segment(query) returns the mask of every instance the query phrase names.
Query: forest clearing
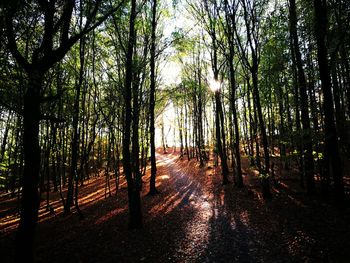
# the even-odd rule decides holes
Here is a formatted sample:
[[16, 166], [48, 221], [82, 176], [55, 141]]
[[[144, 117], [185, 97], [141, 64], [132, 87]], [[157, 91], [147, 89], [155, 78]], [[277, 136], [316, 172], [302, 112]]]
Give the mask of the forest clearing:
[[315, 262], [349, 262], [350, 173], [350, 1], [342, 0], [79, 0], [2, 0], [0, 6], [0, 262]]

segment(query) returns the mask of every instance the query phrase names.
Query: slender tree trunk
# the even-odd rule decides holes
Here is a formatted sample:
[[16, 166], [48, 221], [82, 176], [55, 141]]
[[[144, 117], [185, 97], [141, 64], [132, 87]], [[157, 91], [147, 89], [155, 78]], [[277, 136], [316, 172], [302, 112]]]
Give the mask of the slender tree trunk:
[[81, 89], [83, 81], [84, 74], [84, 70], [85, 54], [84, 56], [85, 46], [83, 37], [80, 41], [79, 55], [80, 59], [79, 77], [75, 92], [76, 92], [75, 96], [73, 112], [72, 131], [71, 155], [71, 165], [70, 174], [68, 180], [68, 185], [66, 206], [64, 207], [65, 214], [69, 214], [72, 204], [73, 206], [74, 188], [74, 181], [78, 182], [78, 173], [77, 169], [78, 161], [79, 136], [78, 132], [80, 105], [80, 97]]
[[228, 177], [229, 169], [228, 171], [227, 160], [226, 151], [223, 147], [221, 135], [221, 129], [223, 129], [223, 115], [221, 102], [220, 95], [219, 91], [215, 91], [215, 102], [216, 108], [215, 115], [216, 135], [216, 140], [217, 152], [220, 157], [221, 161], [222, 177], [223, 175], [222, 183], [225, 184], [229, 183]]
[[151, 162], [151, 170], [150, 185], [150, 189], [149, 194], [152, 195], [156, 194], [158, 192], [155, 185], [157, 168], [156, 166], [155, 145], [155, 111], [154, 113], [155, 107], [155, 97], [156, 79], [155, 68], [156, 36], [156, 29], [157, 23], [156, 19], [157, 9], [157, 0], [153, 0], [152, 13], [152, 26], [151, 45], [150, 56], [151, 54], [150, 63], [151, 74], [150, 79], [150, 104], [149, 108], [150, 122], [150, 140]]
[[296, 149], [298, 153], [297, 162], [299, 170], [300, 178], [300, 185], [303, 189], [305, 187], [304, 178], [304, 168], [302, 153], [302, 144], [300, 139], [301, 135], [300, 109], [299, 105], [300, 105], [299, 93], [298, 74], [296, 66], [296, 61], [294, 48], [293, 39], [291, 35], [290, 36], [290, 46], [292, 62], [293, 81], [294, 89], [294, 93], [295, 115], [296, 133], [297, 135], [295, 140], [296, 142]]
[[278, 83], [277, 91], [278, 107], [279, 114], [280, 118], [279, 137], [280, 158], [281, 160], [282, 165], [284, 164], [285, 168], [287, 166], [286, 157], [286, 152], [285, 133], [285, 129], [284, 114], [285, 110], [283, 100], [284, 94], [282, 88], [282, 83]]
[[236, 182], [238, 187], [243, 187], [243, 181], [241, 165], [240, 146], [240, 140], [238, 123], [238, 119], [235, 100], [236, 102], [236, 82], [234, 69], [233, 62], [234, 52], [233, 50], [234, 46], [230, 47], [231, 51], [229, 52], [231, 53], [229, 59], [230, 78], [231, 92], [231, 104], [233, 119], [235, 138], [234, 148], [235, 152], [236, 166], [236, 175], [237, 179]]
[[131, 8], [129, 26], [129, 38], [126, 61], [125, 83], [124, 90], [124, 102], [125, 106], [124, 117], [123, 148], [123, 164], [124, 172], [127, 182], [128, 188], [129, 210], [129, 214], [130, 218], [129, 225], [130, 229], [141, 228], [142, 226], [142, 220], [141, 205], [140, 192], [137, 188], [134, 179], [132, 175], [132, 170], [130, 148], [131, 139], [132, 107], [131, 103], [132, 95], [133, 66], [133, 55], [134, 47], [136, 39], [135, 38], [136, 34], [135, 30], [136, 10], [136, 0], [131, 0]]
[[[136, 184], [136, 188], [140, 191], [142, 188], [142, 184], [140, 168], [140, 138], [139, 134], [140, 120], [140, 111], [139, 94], [142, 84], [140, 80], [140, 66], [136, 64], [133, 70], [132, 93], [132, 114], [133, 118], [132, 123], [132, 154], [131, 159], [133, 171], [133, 175]], [[143, 57], [146, 57], [145, 53]]]
[[258, 88], [258, 69], [257, 62], [258, 61], [254, 62], [256, 58], [255, 59], [253, 58], [252, 76], [253, 86], [254, 95], [257, 112], [259, 123], [260, 130], [262, 137], [265, 164], [264, 171], [264, 175], [262, 179], [262, 184], [263, 194], [264, 198], [268, 198], [271, 197], [270, 187], [268, 173], [269, 175], [270, 169], [270, 158], [268, 148], [268, 143], [265, 125], [264, 119], [263, 118], [261, 105], [260, 100], [260, 96]]
[[323, 105], [325, 117], [325, 172], [326, 178], [329, 178], [331, 173], [333, 176], [336, 198], [339, 200], [343, 200], [344, 196], [344, 187], [341, 162], [341, 157], [339, 153], [339, 148], [337, 138], [337, 134], [334, 116], [334, 109], [333, 96], [332, 92], [327, 50], [325, 39], [327, 35], [328, 21], [327, 23], [326, 1], [322, 0], [314, 0], [315, 22], [315, 30], [317, 45], [317, 55], [320, 74], [321, 84], [324, 99], [323, 101]]
[[183, 138], [183, 110], [181, 106], [180, 110], [180, 114], [179, 111], [178, 107], [176, 107], [177, 116], [178, 122], [179, 131], [180, 147], [180, 158], [184, 157], [183, 156], [184, 149]]
[[[252, 167], [255, 163], [254, 158], [254, 136], [255, 138], [257, 134], [256, 129], [256, 125], [254, 119], [253, 121], [251, 102], [251, 92], [250, 87], [249, 78], [247, 78], [247, 102], [248, 111], [249, 119], [249, 131], [250, 141], [249, 139], [250, 145], [250, 149], [251, 153], [250, 160], [250, 164]], [[260, 160], [257, 160], [256, 164], [258, 165], [256, 166], [260, 166]], [[259, 153], [259, 151], [257, 151], [257, 156]]]
[[310, 195], [315, 191], [314, 168], [313, 158], [312, 153], [312, 146], [311, 131], [309, 115], [309, 105], [308, 101], [306, 80], [304, 71], [302, 63], [298, 37], [297, 32], [297, 20], [296, 11], [295, 0], [290, 0], [289, 10], [290, 20], [290, 33], [292, 38], [292, 42], [295, 56], [298, 79], [298, 85], [300, 93], [301, 114], [302, 128], [303, 162], [304, 160], [304, 177], [306, 178], [307, 186], [307, 191]]
[[54, 189], [53, 191], [56, 192], [58, 191], [57, 178], [57, 171], [56, 162], [58, 153], [57, 146], [57, 130], [58, 126], [56, 123], [52, 123], [51, 125], [52, 133], [52, 149], [54, 149], [53, 155], [52, 158], [52, 178]]
[[8, 114], [8, 118], [6, 122], [6, 125], [5, 129], [1, 146], [0, 153], [0, 162], [2, 162], [4, 158], [5, 154], [6, 144], [8, 143], [7, 138], [8, 140], [8, 135], [10, 127], [10, 123], [12, 119], [12, 113], [11, 110]]
[[[223, 140], [222, 136], [224, 128], [224, 122], [223, 113], [220, 94], [220, 89], [215, 92], [215, 108], [216, 106], [215, 114], [216, 136], [216, 140], [217, 152], [220, 157], [221, 161], [222, 177], [223, 177], [222, 182], [224, 184], [229, 184], [228, 175], [229, 171], [227, 163], [226, 149], [223, 146]], [[214, 75], [214, 80], [218, 82], [219, 72], [218, 67], [217, 46], [217, 42], [215, 28], [211, 35], [213, 45], [212, 50], [213, 57], [212, 62], [212, 67]]]
[[184, 127], [185, 133], [184, 137], [185, 141], [185, 148], [187, 156], [188, 161], [190, 161], [190, 156], [188, 140], [188, 114], [187, 105], [185, 102], [184, 108], [185, 106], [184, 121]]

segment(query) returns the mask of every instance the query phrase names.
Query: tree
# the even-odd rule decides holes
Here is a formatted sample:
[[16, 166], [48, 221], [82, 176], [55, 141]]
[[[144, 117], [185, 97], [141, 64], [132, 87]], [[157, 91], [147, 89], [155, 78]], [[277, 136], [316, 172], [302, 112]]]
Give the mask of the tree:
[[[242, 42], [236, 25], [235, 29], [237, 42], [244, 65], [250, 72], [253, 86], [253, 98], [257, 113], [260, 131], [262, 138], [263, 149], [265, 162], [265, 166], [263, 171], [260, 170], [262, 183], [263, 195], [266, 199], [271, 196], [269, 183], [270, 169], [270, 157], [268, 149], [268, 142], [265, 124], [262, 111], [259, 88], [259, 84], [258, 73], [259, 69], [261, 46], [260, 37], [260, 22], [266, 5], [266, 1], [257, 1], [253, 3], [249, 1], [242, 0], [240, 1], [242, 10], [246, 35], [246, 40], [248, 48], [244, 47]], [[247, 49], [249, 49], [249, 54], [247, 50]]]
[[127, 51], [126, 57], [125, 74], [125, 81], [123, 94], [124, 96], [124, 114], [123, 118], [124, 122], [123, 129], [123, 150], [122, 148], [123, 156], [123, 163], [124, 173], [127, 181], [128, 187], [129, 209], [129, 213], [130, 217], [129, 226], [131, 229], [138, 228], [142, 228], [142, 220], [141, 205], [140, 190], [137, 186], [136, 182], [137, 178], [134, 176], [138, 176], [133, 173], [131, 161], [130, 145], [131, 141], [132, 106], [131, 102], [132, 98], [133, 65], [133, 55], [136, 38], [135, 23], [137, 13], [136, 12], [136, 0], [131, 0], [131, 6], [129, 24], [129, 33]]
[[339, 151], [336, 126], [334, 116], [334, 107], [329, 68], [328, 55], [325, 39], [327, 35], [328, 24], [327, 19], [327, 2], [323, 0], [314, 0], [315, 24], [314, 23], [317, 46], [317, 54], [319, 70], [320, 74], [321, 86], [324, 97], [323, 104], [325, 119], [325, 147], [324, 151], [325, 155], [325, 180], [329, 179], [331, 173], [333, 175], [335, 191], [336, 196], [338, 200], [343, 200], [344, 196], [344, 187], [341, 162]]
[[203, 4], [203, 8], [205, 13], [208, 20], [208, 24], [204, 24], [209, 35], [211, 39], [211, 45], [210, 49], [211, 55], [211, 63], [213, 74], [214, 83], [210, 84], [216, 86], [210, 88], [214, 88], [215, 108], [215, 122], [216, 144], [216, 150], [218, 155], [220, 156], [222, 173], [223, 178], [222, 180], [223, 184], [229, 183], [228, 176], [229, 170], [228, 170], [225, 140], [224, 117], [222, 108], [221, 95], [220, 88], [221, 90], [221, 85], [219, 82], [219, 76], [218, 53], [218, 45], [217, 32], [218, 28], [217, 21], [219, 19], [217, 1], [209, 1], [205, 0]]
[[227, 59], [229, 70], [230, 88], [231, 96], [230, 100], [233, 118], [234, 129], [235, 137], [234, 148], [235, 154], [236, 176], [237, 178], [236, 183], [238, 187], [242, 187], [243, 185], [242, 171], [241, 167], [240, 144], [240, 136], [238, 123], [238, 119], [236, 105], [236, 97], [237, 89], [236, 84], [234, 62], [235, 54], [235, 50], [234, 29], [236, 26], [236, 22], [237, 2], [235, 1], [229, 4], [227, 0], [224, 2], [225, 18], [227, 27], [225, 31], [227, 39], [229, 50], [228, 54]]
[[156, 194], [158, 192], [155, 185], [155, 181], [157, 169], [156, 167], [155, 146], [155, 101], [156, 79], [156, 71], [155, 67], [156, 57], [156, 40], [157, 18], [157, 0], [153, 0], [152, 5], [152, 24], [151, 43], [151, 47], [150, 54], [151, 52], [150, 65], [151, 70], [150, 81], [150, 99], [149, 106], [150, 128], [150, 140], [151, 162], [151, 170], [150, 189], [149, 194], [152, 195]]
[[296, 7], [295, 0], [289, 0], [289, 9], [290, 31], [291, 38], [293, 51], [295, 58], [296, 67], [297, 71], [297, 84], [299, 89], [301, 110], [302, 132], [302, 156], [304, 163], [304, 173], [307, 183], [307, 192], [311, 194], [315, 191], [314, 167], [313, 160], [311, 132], [309, 114], [309, 105], [307, 93], [307, 85], [304, 71], [302, 61], [297, 30], [297, 22]]
[[[98, 1], [91, 5], [84, 6], [80, 4], [79, 12], [83, 13], [86, 19], [85, 25], [78, 31], [74, 30], [74, 25], [72, 22], [73, 13], [76, 3], [73, 1], [64, 1], [56, 4], [55, 1], [35, 1], [27, 5], [23, 5], [18, 1], [13, 1], [2, 11], [4, 15], [7, 41], [7, 45], [13, 57], [21, 68], [25, 71], [27, 79], [27, 85], [24, 96], [23, 109], [23, 140], [24, 162], [21, 217], [16, 238], [17, 261], [33, 261], [33, 247], [35, 230], [38, 218], [39, 199], [37, 186], [39, 181], [40, 160], [39, 133], [39, 124], [41, 119], [51, 117], [43, 116], [40, 110], [40, 106], [44, 99], [42, 96], [44, 76], [56, 63], [60, 61], [77, 41], [97, 27], [112, 13], [120, 8], [122, 2], [110, 8], [98, 18], [96, 18], [101, 6], [101, 1]], [[31, 40], [33, 44], [30, 48], [31, 55], [29, 60], [29, 54], [23, 55], [18, 37], [19, 28], [32, 25], [27, 21], [34, 18], [37, 19], [41, 14], [44, 19], [39, 19], [33, 30], [34, 36]], [[40, 28], [44, 29], [42, 33], [38, 29]]]

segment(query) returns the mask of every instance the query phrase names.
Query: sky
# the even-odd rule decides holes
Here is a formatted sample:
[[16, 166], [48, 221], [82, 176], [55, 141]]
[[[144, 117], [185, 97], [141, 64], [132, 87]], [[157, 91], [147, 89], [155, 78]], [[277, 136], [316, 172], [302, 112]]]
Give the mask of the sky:
[[[193, 16], [186, 10], [186, 2], [180, 0], [175, 10], [172, 5], [172, 0], [166, 0], [164, 4], [168, 6], [169, 13], [169, 17], [164, 18], [158, 29], [163, 29], [164, 39], [171, 39], [172, 33], [178, 30], [182, 30], [185, 34], [189, 35], [198, 33], [200, 29], [197, 22]], [[162, 133], [160, 124], [164, 124], [164, 133], [167, 138], [167, 144], [171, 147], [175, 142], [178, 147], [180, 143], [178, 136], [178, 128], [175, 111], [174, 107], [172, 103], [168, 103], [166, 108], [156, 121], [156, 131], [155, 129], [156, 146], [159, 147], [162, 145]], [[159, 72], [161, 79], [159, 87], [161, 89], [165, 87], [177, 85], [177, 84], [181, 83], [181, 71], [182, 67], [179, 61], [173, 57], [176, 51], [171, 45], [164, 52], [165, 58], [160, 63], [159, 68]], [[208, 78], [212, 79], [212, 73], [210, 69], [209, 72]], [[176, 131], [176, 137], [174, 141], [174, 128]]]
[[[175, 60], [172, 57], [175, 51], [173, 47], [170, 46], [165, 50], [166, 58], [161, 61], [159, 67], [161, 79], [160, 88], [179, 84], [181, 81], [181, 65]], [[155, 142], [157, 147], [162, 146], [162, 133], [160, 124], [163, 123], [164, 125], [164, 132], [168, 140], [167, 144], [170, 146], [173, 146], [174, 142], [174, 129], [177, 129], [176, 120], [175, 110], [171, 102], [164, 111], [162, 115], [160, 115], [156, 121], [156, 125], [155, 136], [156, 140]], [[194, 22], [185, 17], [181, 11], [183, 8], [182, 3], [179, 3], [178, 9], [172, 9], [172, 0], [166, 0], [165, 4], [169, 9], [170, 13], [170, 17], [165, 18], [165, 21], [163, 21], [163, 25], [159, 25], [163, 30], [163, 34], [165, 39], [171, 39], [172, 33], [179, 29], [185, 29], [189, 25]], [[177, 142], [177, 137], [175, 139]]]
[[[172, 0], [166, 0], [165, 4], [168, 8], [170, 17], [165, 18], [164, 24], [162, 26], [164, 37], [166, 39], [171, 39], [173, 31], [174, 32], [179, 29], [188, 30], [186, 29], [194, 23], [192, 19], [185, 14], [185, 8], [181, 0], [174, 10], [172, 4]], [[161, 62], [160, 68], [161, 70], [162, 85], [168, 86], [174, 84], [179, 84], [181, 81], [180, 74], [181, 76], [181, 65], [173, 59], [171, 57], [175, 51], [173, 47], [169, 46], [165, 51], [167, 58]]]

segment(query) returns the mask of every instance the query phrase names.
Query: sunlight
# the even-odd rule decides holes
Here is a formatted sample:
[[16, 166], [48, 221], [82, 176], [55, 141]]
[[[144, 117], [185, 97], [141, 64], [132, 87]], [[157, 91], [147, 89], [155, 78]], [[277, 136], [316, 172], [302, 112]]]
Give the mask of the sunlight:
[[217, 81], [219, 80], [211, 79], [209, 82], [209, 86], [212, 91], [214, 92], [218, 92], [221, 88], [221, 82]]
[[176, 131], [177, 127], [176, 123], [177, 123], [174, 105], [171, 101], [170, 103], [167, 103], [161, 114], [160, 114], [156, 120], [155, 139], [156, 148], [157, 147], [161, 147], [164, 139], [164, 141], [165, 145], [172, 146], [175, 144], [178, 144], [176, 136], [174, 136], [174, 131]]
[[111, 219], [117, 215], [122, 213], [127, 210], [127, 207], [123, 207], [125, 208], [118, 208], [114, 210], [113, 210], [97, 219], [95, 222], [96, 225], [98, 225], [106, 222]]
[[167, 62], [162, 62], [160, 66], [162, 68], [161, 70], [161, 74], [164, 87], [165, 86], [173, 85], [173, 84], [177, 85], [181, 83], [181, 79], [180, 75], [181, 71], [181, 66], [177, 63], [173, 61], [165, 61]]
[[157, 177], [159, 178], [157, 179], [161, 180], [165, 180], [170, 178], [170, 176], [168, 175], [162, 175]]
[[348, 26], [350, 1], [244, 0], [190, 0], [44, 1], [34, 0], [24, 5], [0, 5], [1, 21], [5, 20], [0, 45], [0, 240], [1, 262], [284, 262], [343, 262], [350, 258], [350, 232], [348, 206], [350, 180], [347, 150], [350, 146], [347, 132], [350, 119], [349, 104], [350, 31]]
[[157, 215], [157, 213], [166, 211], [169, 206], [175, 207], [176, 203], [179, 203], [179, 199], [181, 201], [180, 193], [179, 192], [171, 196], [164, 200], [164, 202], [153, 207], [149, 212], [151, 214]]

